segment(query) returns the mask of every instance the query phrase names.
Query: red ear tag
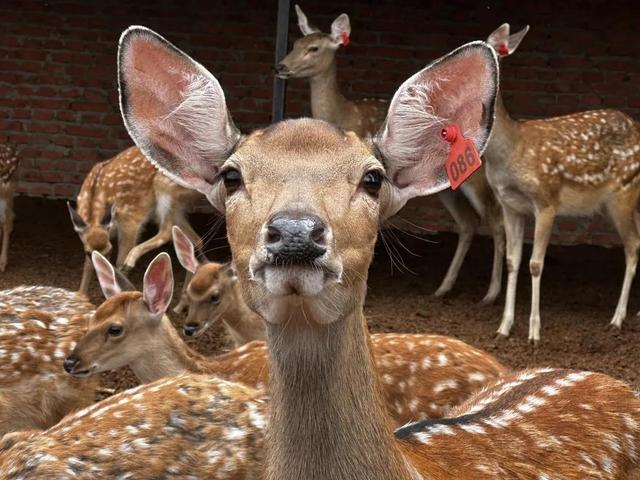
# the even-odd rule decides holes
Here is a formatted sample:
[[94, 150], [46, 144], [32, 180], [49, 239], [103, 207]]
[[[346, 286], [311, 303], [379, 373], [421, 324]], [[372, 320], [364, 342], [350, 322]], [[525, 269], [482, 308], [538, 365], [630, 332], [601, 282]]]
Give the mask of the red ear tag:
[[498, 52], [499, 54], [505, 56], [510, 54], [509, 49], [507, 45], [503, 42], [504, 43], [501, 43], [498, 49]]
[[349, 36], [347, 33], [343, 32], [341, 34], [342, 39], [342, 43], [345, 47], [346, 46], [348, 45], [350, 41]]
[[455, 190], [477, 170], [482, 164], [478, 153], [472, 140], [463, 137], [457, 124], [452, 124], [443, 128], [441, 132], [441, 138], [451, 144], [451, 149], [445, 165], [446, 170], [452, 189]]

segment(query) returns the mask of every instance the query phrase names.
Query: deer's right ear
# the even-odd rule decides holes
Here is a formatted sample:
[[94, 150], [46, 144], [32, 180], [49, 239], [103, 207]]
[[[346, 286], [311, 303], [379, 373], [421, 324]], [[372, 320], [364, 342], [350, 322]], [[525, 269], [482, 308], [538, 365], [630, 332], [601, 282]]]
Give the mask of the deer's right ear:
[[161, 317], [166, 311], [171, 301], [173, 293], [173, 275], [170, 257], [166, 252], [162, 252], [155, 257], [149, 265], [144, 275], [143, 282], [143, 298], [150, 312], [157, 317]]
[[472, 140], [478, 152], [482, 153], [486, 145], [493, 125], [495, 100], [498, 86], [498, 63], [494, 50], [484, 42], [471, 42], [435, 61], [403, 83], [395, 94], [390, 104], [387, 118], [374, 140], [391, 182], [391, 188], [383, 205], [381, 215], [383, 219], [397, 212], [410, 198], [435, 193], [449, 187], [449, 181], [444, 167], [451, 147], [441, 137], [442, 128], [448, 124], [457, 124], [464, 137]]
[[124, 31], [120, 39], [118, 58], [118, 73], [121, 110], [125, 125], [131, 137], [149, 160], [171, 179], [182, 186], [200, 191], [218, 208], [222, 207], [211, 188], [221, 165], [233, 151], [241, 136], [234, 124], [227, 108], [223, 91], [217, 79], [201, 65], [156, 33], [144, 27], [134, 26]]
[[172, 227], [173, 244], [178, 259], [181, 265], [188, 271], [194, 274], [200, 265], [195, 255], [195, 247], [191, 241], [177, 225]]
[[111, 264], [104, 256], [97, 251], [93, 251], [91, 257], [96, 274], [103, 293], [106, 299], [107, 299], [121, 292], [122, 290], [117, 280], [115, 268]]
[[86, 229], [87, 225], [75, 209], [71, 205], [69, 201], [67, 201], [67, 205], [71, 220], [75, 231], [80, 233]]
[[320, 30], [310, 25], [306, 16], [300, 7], [300, 6], [296, 4], [295, 9], [297, 16], [298, 20], [298, 24], [302, 34], [306, 36], [310, 34], [319, 32]]
[[487, 39], [487, 43], [492, 46], [500, 57], [508, 56], [515, 52], [522, 40], [529, 31], [529, 26], [527, 25], [517, 33], [510, 34], [510, 24], [505, 23], [492, 32]]

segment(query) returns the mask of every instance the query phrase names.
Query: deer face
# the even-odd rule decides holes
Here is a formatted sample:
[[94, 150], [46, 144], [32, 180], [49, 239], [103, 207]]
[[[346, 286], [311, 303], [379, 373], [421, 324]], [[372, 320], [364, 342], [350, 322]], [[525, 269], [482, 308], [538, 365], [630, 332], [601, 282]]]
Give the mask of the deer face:
[[111, 234], [111, 229], [113, 225], [113, 211], [109, 209], [99, 223], [91, 223], [87, 224], [85, 221], [71, 205], [67, 203], [69, 212], [74, 229], [82, 242], [85, 254], [90, 255], [94, 250], [104, 255], [110, 254], [112, 247], [110, 238]]
[[148, 158], [176, 182], [204, 193], [220, 211], [226, 211], [228, 235], [242, 293], [250, 307], [268, 322], [280, 322], [291, 308], [301, 306], [309, 322], [332, 323], [363, 301], [367, 273], [380, 221], [398, 211], [410, 197], [435, 193], [449, 185], [444, 169], [449, 147], [440, 135], [444, 125], [456, 122], [464, 136], [472, 139], [481, 152], [490, 134], [497, 84], [497, 61], [493, 49], [480, 41], [468, 44], [438, 60], [408, 79], [394, 96], [384, 125], [371, 144], [318, 120], [302, 119], [282, 122], [243, 138], [232, 123], [220, 85], [209, 72], [156, 34], [141, 27], [133, 27], [123, 34], [119, 56], [121, 104], [127, 130]]
[[322, 33], [314, 33], [294, 41], [294, 47], [283, 60], [274, 67], [275, 72], [277, 77], [285, 79], [290, 78], [303, 78], [314, 77], [327, 71], [334, 61], [336, 52], [329, 35]]

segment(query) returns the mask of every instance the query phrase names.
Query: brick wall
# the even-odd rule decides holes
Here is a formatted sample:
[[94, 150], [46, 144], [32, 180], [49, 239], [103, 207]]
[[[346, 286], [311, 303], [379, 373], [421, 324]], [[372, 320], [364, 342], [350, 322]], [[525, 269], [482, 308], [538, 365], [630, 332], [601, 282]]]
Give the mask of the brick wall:
[[[115, 2], [5, 0], [0, 3], [0, 141], [8, 138], [22, 145], [23, 155], [20, 190], [23, 194], [56, 197], [73, 197], [87, 170], [96, 160], [107, 158], [130, 144], [118, 112], [115, 70], [115, 55], [119, 33], [129, 24], [143, 24], [165, 35], [219, 76], [237, 124], [246, 130], [269, 122], [272, 79], [269, 68], [273, 61], [276, 1], [239, 0]], [[339, 53], [340, 80], [347, 95], [389, 97], [401, 81], [434, 58], [468, 40], [483, 38], [505, 20], [517, 29], [528, 23], [532, 28], [516, 55], [504, 63], [503, 86], [507, 106], [517, 117], [537, 117], [605, 106], [619, 108], [640, 119], [640, 44], [633, 20], [636, 16], [635, 2], [545, 2], [467, 1], [463, 2], [385, 1], [307, 1], [302, 5], [311, 22], [325, 30], [341, 11], [351, 14], [353, 42]], [[600, 217], [592, 222], [561, 220], [556, 226], [554, 241], [609, 244], [618, 242], [608, 226]], [[433, 229], [451, 229], [451, 221], [436, 200], [415, 201], [405, 215]], [[288, 82], [286, 115], [293, 117], [308, 113], [308, 86], [303, 79]], [[295, 18], [291, 16], [291, 40], [299, 36]]]

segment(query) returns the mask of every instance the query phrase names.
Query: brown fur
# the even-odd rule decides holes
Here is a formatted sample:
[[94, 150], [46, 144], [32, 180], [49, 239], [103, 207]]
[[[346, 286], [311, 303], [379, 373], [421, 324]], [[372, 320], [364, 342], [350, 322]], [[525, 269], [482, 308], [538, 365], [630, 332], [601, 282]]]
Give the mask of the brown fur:
[[[107, 255], [111, 250], [110, 234], [118, 237], [118, 255], [116, 263], [117, 267], [132, 268], [140, 257], [150, 251], [163, 245], [171, 239], [171, 227], [175, 224], [180, 226], [195, 244], [200, 244], [200, 237], [193, 231], [186, 218], [186, 212], [202, 197], [197, 193], [179, 186], [162, 175], [147, 161], [137, 147], [130, 147], [111, 159], [96, 164], [89, 173], [84, 181], [77, 199], [77, 212], [87, 225], [79, 234], [86, 255], [94, 251]], [[141, 230], [146, 221], [156, 221], [159, 225], [159, 231], [154, 237], [136, 245]], [[93, 273], [93, 268], [87, 256], [80, 288], [81, 293], [87, 293]], [[115, 208], [114, 228], [111, 234], [101, 222], [111, 207]]]
[[66, 290], [48, 287], [18, 287], [13, 289], [0, 291], [0, 392], [0, 434], [20, 430], [49, 428], [65, 415], [94, 402], [98, 385], [98, 379], [79, 380], [72, 378], [64, 372], [62, 363], [86, 328], [89, 314], [93, 312], [94, 307], [85, 300]]
[[0, 240], [0, 272], [4, 271], [8, 262], [8, 252], [15, 214], [13, 209], [15, 185], [14, 174], [19, 164], [20, 158], [14, 145], [6, 144], [0, 144], [0, 230], [2, 233]]

